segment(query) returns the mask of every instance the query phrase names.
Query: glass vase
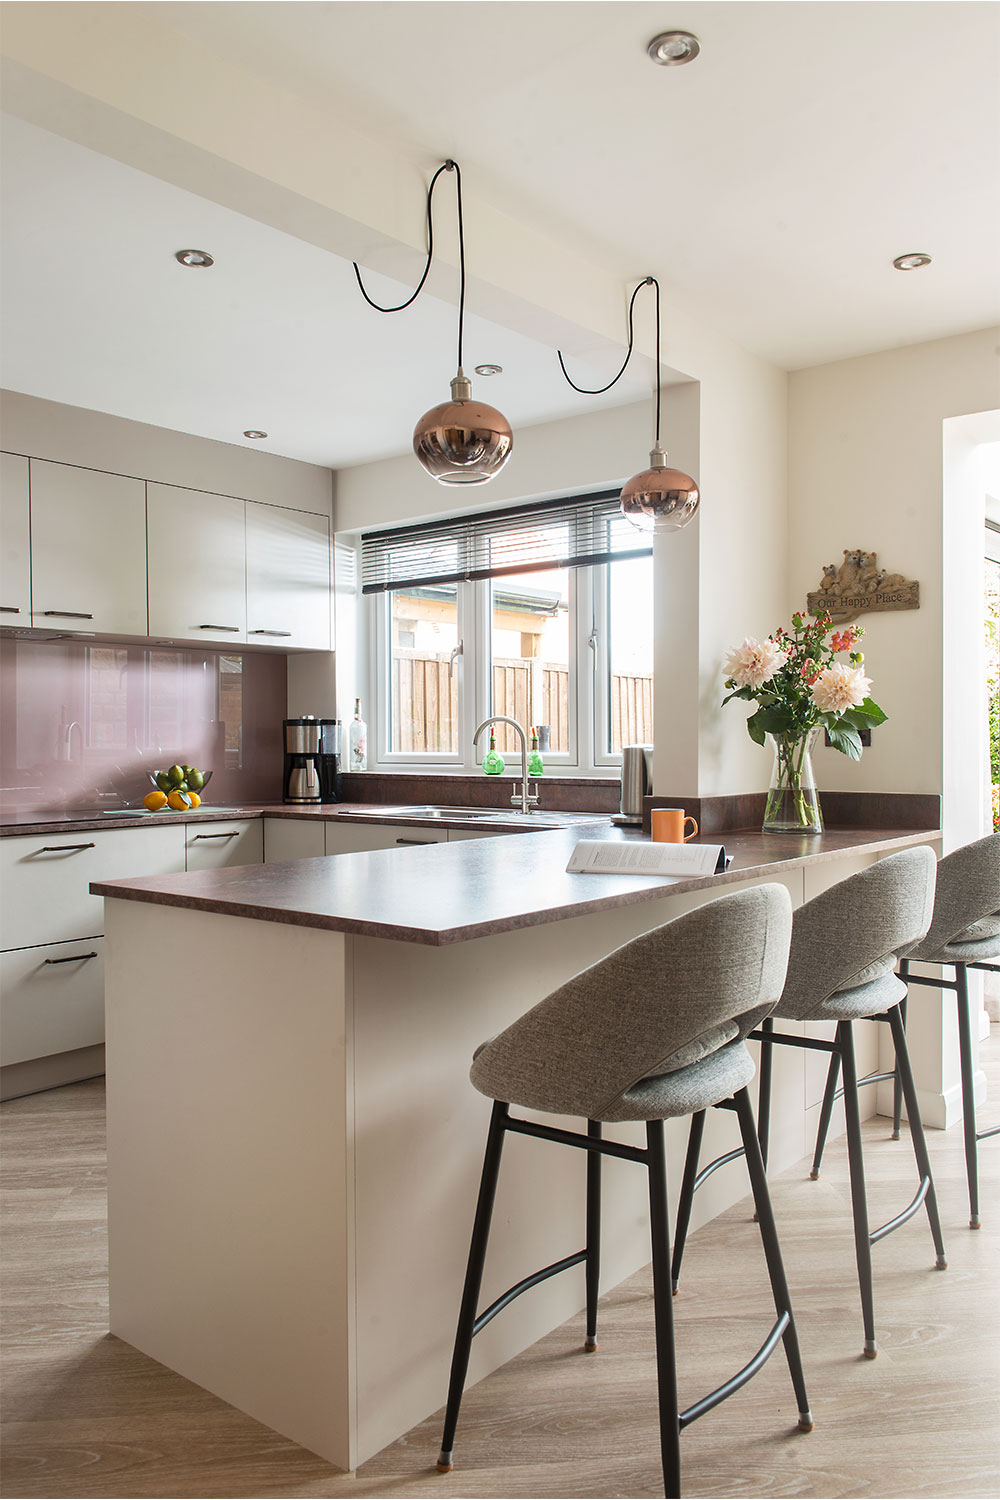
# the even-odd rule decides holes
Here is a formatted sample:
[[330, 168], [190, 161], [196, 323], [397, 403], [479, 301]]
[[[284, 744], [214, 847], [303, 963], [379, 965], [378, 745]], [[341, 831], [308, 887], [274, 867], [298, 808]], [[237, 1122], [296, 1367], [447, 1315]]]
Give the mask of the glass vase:
[[819, 834], [823, 831], [823, 823], [812, 763], [812, 751], [820, 730], [816, 727], [800, 737], [767, 735], [774, 752], [774, 766], [765, 809], [762, 832]]

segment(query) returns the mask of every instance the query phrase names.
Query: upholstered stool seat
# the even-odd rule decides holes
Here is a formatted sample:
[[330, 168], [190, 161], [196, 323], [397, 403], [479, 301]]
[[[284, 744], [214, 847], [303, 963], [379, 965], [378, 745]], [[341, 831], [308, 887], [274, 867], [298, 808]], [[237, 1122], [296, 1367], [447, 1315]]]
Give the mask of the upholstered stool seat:
[[[784, 979], [791, 922], [790, 900], [783, 886], [766, 885], [725, 896], [637, 938], [560, 987], [476, 1052], [470, 1074], [474, 1086], [494, 1102], [455, 1346], [439, 1468], [452, 1468], [454, 1439], [473, 1337], [517, 1295], [555, 1274], [583, 1264], [586, 1275], [586, 1350], [595, 1351], [600, 1251], [600, 1166], [604, 1154], [644, 1165], [648, 1175], [662, 1467], [666, 1495], [680, 1495], [680, 1434], [683, 1428], [745, 1384], [781, 1342], [788, 1362], [802, 1429], [812, 1426], [793, 1317], [747, 1088], [755, 1069], [744, 1040], [775, 1004]], [[664, 1120], [691, 1114], [699, 1120], [710, 1106], [733, 1109], [745, 1148], [777, 1318], [761, 1347], [732, 1379], [684, 1411], [678, 1410], [669, 1268]], [[537, 1137], [587, 1151], [586, 1248], [523, 1279], [478, 1315], [478, 1305], [503, 1141], [508, 1132]], [[586, 1134], [510, 1115], [511, 1106], [587, 1120]], [[604, 1124], [646, 1122], [645, 1148], [605, 1138]]]

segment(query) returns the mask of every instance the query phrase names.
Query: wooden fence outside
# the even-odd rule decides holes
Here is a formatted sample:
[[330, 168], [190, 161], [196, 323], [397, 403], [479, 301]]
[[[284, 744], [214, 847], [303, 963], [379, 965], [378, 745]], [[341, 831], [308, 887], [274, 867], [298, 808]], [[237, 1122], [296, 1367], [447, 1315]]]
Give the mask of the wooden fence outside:
[[[450, 659], [411, 655], [403, 651], [392, 656], [392, 703], [393, 750], [400, 753], [453, 752], [457, 750], [457, 680], [449, 671]], [[611, 689], [612, 745], [653, 742], [653, 684], [651, 675], [613, 675]], [[493, 713], [508, 715], [527, 727], [532, 721], [529, 664], [523, 660], [493, 662]], [[541, 710], [536, 721], [551, 726], [550, 744], [553, 751], [565, 751], [569, 746], [568, 668], [541, 663]], [[508, 726], [498, 725], [496, 743], [503, 754], [517, 750], [516, 735]]]

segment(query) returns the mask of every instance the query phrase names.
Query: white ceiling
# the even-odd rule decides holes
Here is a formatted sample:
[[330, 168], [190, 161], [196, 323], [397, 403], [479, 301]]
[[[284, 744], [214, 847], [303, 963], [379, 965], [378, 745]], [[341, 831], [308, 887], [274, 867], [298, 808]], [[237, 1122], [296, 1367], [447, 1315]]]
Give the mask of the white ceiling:
[[[139, 6], [200, 45], [296, 91], [415, 162], [457, 156], [477, 196], [587, 255], [629, 284], [651, 270], [742, 345], [788, 369], [984, 327], [1000, 317], [1000, 6], [973, 0], [825, 3], [631, 3], [627, 0], [453, 0], [409, 3], [187, 1]], [[454, 367], [455, 308], [426, 294], [406, 313], [383, 319], [363, 305], [349, 265], [324, 251], [15, 119], [5, 125], [3, 265], [5, 281], [3, 383], [28, 393], [238, 443], [245, 427], [265, 427], [268, 450], [337, 467], [405, 450], [414, 420], [445, 395]], [[500, 406], [516, 427], [594, 409], [597, 402], [564, 386], [551, 349], [470, 315], [465, 368], [489, 360], [505, 365], [503, 377], [475, 382], [477, 395]], [[703, 55], [688, 68], [655, 68], [644, 52], [653, 33], [682, 25], [700, 35]], [[217, 265], [208, 272], [181, 270], [171, 252], [188, 244], [211, 250]], [[648, 367], [641, 366], [604, 401], [636, 401], [648, 391]], [[915, 249], [934, 256], [926, 270], [899, 274], [891, 258]], [[581, 369], [581, 380], [597, 385], [615, 370]], [[375, 294], [393, 296], [390, 282], [373, 280]]]

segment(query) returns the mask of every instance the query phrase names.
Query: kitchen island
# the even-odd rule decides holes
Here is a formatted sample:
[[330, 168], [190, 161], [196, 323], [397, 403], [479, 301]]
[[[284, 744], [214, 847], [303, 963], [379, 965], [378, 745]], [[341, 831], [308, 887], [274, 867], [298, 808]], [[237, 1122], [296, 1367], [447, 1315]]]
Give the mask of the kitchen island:
[[[566, 874], [566, 860], [583, 830], [566, 830], [93, 885], [106, 898], [109, 1200], [111, 1332], [343, 1468], [353, 1468], [442, 1405], [490, 1107], [467, 1081], [471, 1052], [566, 978], [635, 935], [730, 890], [772, 879], [787, 885], [795, 905], [895, 849], [936, 840], [936, 833], [836, 830], [820, 837], [731, 835], [732, 869], [704, 880]], [[516, 1138], [507, 1147], [483, 1295], [488, 1302], [530, 1271], [579, 1250], [584, 1238], [583, 1164], [575, 1154]], [[573, 1272], [537, 1287], [491, 1323], [474, 1344], [470, 1381], [497, 1367], [583, 1306], [583, 1275]], [[644, 1177], [628, 1162], [605, 1164], [602, 1285], [613, 1286], [648, 1260]], [[775, 1068], [772, 1161], [778, 1170], [807, 1149], [822, 1092], [823, 1063], [796, 1049], [780, 1049]], [[745, 1196], [745, 1175], [737, 1162], [711, 1177], [696, 1204], [700, 1223]], [[706, 1152], [730, 1148], [734, 1122], [718, 1113], [708, 1123]], [[683, 1121], [668, 1132], [672, 1191], [677, 1187], [684, 1140]], [[859, 1063], [873, 1065], [878, 1052], [874, 1026]], [[640, 834], [605, 828], [602, 837], [631, 840]], [[638, 1142], [636, 1127], [621, 1127], [621, 1138]]]

